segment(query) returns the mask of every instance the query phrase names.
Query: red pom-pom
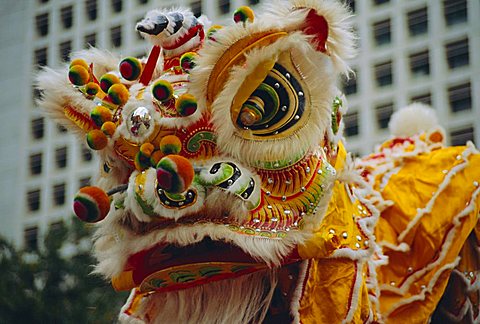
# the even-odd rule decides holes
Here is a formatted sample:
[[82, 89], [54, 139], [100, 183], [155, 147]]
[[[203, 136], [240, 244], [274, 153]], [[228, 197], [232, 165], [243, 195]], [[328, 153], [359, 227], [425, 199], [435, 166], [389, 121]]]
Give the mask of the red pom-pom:
[[110, 201], [108, 195], [101, 189], [97, 187], [90, 186], [90, 187], [81, 188], [74, 198], [73, 210], [77, 217], [83, 221], [92, 223], [100, 221], [104, 219], [108, 213], [110, 208]]

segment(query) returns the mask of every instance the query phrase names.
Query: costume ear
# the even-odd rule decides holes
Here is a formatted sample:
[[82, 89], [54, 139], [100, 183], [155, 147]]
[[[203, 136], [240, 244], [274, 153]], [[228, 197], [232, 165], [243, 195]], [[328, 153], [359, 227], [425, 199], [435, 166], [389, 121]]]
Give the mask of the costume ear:
[[325, 53], [327, 52], [326, 48], [326, 44], [328, 37], [328, 24], [324, 16], [319, 15], [316, 10], [310, 9], [305, 20], [305, 25], [303, 28], [303, 32], [308, 35], [313, 36], [311, 41], [316, 47], [317, 51]]

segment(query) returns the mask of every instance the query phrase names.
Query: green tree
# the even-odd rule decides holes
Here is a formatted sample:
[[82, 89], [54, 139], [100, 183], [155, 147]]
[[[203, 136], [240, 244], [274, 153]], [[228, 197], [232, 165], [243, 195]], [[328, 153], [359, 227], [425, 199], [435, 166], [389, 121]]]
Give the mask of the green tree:
[[95, 261], [91, 254], [90, 230], [88, 226], [75, 219], [69, 227], [62, 223], [49, 231], [45, 238], [42, 247], [37, 251], [17, 251], [8, 243], [0, 237], [0, 323], [111, 323], [116, 321], [118, 312], [128, 293], [116, 293], [105, 280], [95, 275], [91, 274]]

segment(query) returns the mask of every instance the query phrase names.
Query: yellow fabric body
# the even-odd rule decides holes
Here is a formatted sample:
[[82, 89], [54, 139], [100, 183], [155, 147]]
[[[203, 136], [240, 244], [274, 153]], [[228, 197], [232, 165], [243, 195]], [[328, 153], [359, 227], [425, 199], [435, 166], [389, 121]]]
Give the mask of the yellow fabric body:
[[[380, 190], [383, 184], [382, 194], [384, 199], [393, 201], [394, 205], [383, 211], [375, 230], [377, 241], [382, 247], [383, 253], [389, 257], [389, 263], [376, 269], [381, 292], [380, 297], [380, 310], [386, 323], [426, 323], [444, 292], [448, 279], [463, 245], [477, 223], [479, 196], [475, 199], [471, 198], [478, 186], [474, 182], [480, 180], [480, 155], [469, 155], [466, 168], [462, 167], [465, 147], [450, 147], [403, 159], [399, 172], [390, 175], [385, 186], [384, 174], [377, 177], [375, 187]], [[471, 203], [475, 204], [471, 210], [463, 211]], [[402, 251], [395, 249], [403, 242]]]

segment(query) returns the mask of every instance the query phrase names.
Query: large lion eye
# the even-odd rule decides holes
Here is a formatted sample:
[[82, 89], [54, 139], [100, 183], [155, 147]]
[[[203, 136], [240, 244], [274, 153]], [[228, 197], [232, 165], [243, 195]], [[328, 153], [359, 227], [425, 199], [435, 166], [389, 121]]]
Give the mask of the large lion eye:
[[142, 136], [148, 131], [151, 126], [152, 118], [148, 109], [144, 107], [137, 107], [131, 114], [127, 121], [127, 125], [130, 132], [132, 134], [135, 136]]

